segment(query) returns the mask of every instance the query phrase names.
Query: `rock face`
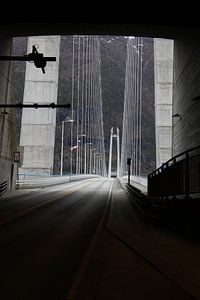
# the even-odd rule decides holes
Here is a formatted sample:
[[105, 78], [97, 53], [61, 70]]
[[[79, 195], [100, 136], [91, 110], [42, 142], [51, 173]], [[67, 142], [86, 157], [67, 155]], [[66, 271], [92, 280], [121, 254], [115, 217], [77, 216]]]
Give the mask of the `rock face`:
[[[103, 117], [105, 142], [106, 160], [108, 165], [109, 148], [111, 127], [118, 127], [120, 131], [120, 142], [121, 140], [124, 98], [125, 76], [125, 72], [127, 49], [127, 37], [119, 36], [100, 36], [101, 62], [102, 102], [103, 100]], [[142, 110], [142, 174], [147, 174], [155, 168], [155, 144], [154, 89], [153, 49], [153, 38], [144, 38], [143, 57], [143, 88], [142, 101], [143, 105]], [[72, 55], [72, 36], [61, 36], [59, 76], [58, 93], [58, 103], [71, 103]], [[54, 156], [54, 173], [59, 172], [60, 166], [61, 132], [61, 123], [70, 112], [65, 110], [57, 109], [57, 117], [56, 136]], [[23, 99], [23, 85], [25, 66], [15, 62], [15, 99]], [[25, 50], [26, 44], [26, 38], [15, 38], [13, 42], [13, 55], [23, 55], [27, 52]], [[20, 130], [20, 112], [17, 117], [18, 137]], [[64, 170], [69, 168], [69, 162], [65, 161]], [[115, 157], [112, 158], [115, 162]]]
[[[23, 100], [24, 85], [25, 79], [25, 72], [26, 62], [20, 61], [13, 61], [14, 74], [13, 75], [14, 97], [16, 103], [24, 101]], [[13, 38], [12, 55], [21, 56], [26, 55], [27, 53], [27, 38], [23, 37], [19, 37], [17, 38]], [[20, 134], [21, 120], [22, 110], [20, 109], [16, 109], [16, 123], [17, 133], [17, 144], [19, 145]]]
[[[122, 125], [124, 102], [125, 74], [127, 49], [127, 38], [122, 36], [118, 37], [103, 37], [100, 38], [101, 42], [101, 64], [102, 86], [103, 104], [104, 122], [105, 144], [106, 154], [108, 159], [110, 136], [110, 131], [111, 127], [118, 127], [120, 131], [120, 140], [121, 142]], [[141, 173], [145, 175], [155, 168], [155, 118], [154, 95], [154, 75], [153, 38], [144, 38], [143, 57], [143, 79], [142, 102], [142, 154]], [[114, 162], [116, 162], [116, 157], [114, 157]]]

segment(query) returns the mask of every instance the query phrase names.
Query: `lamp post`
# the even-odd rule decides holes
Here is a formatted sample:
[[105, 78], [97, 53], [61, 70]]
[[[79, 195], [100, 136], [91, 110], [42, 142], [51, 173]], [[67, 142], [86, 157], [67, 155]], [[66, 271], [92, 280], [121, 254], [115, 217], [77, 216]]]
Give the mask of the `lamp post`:
[[98, 155], [97, 165], [98, 175], [102, 174], [101, 173], [101, 162], [102, 156], [100, 155]]
[[[86, 134], [78, 134], [77, 137], [77, 145], [78, 145], [76, 157], [76, 174], [77, 174], [81, 173], [82, 169], [82, 145], [80, 144], [78, 143], [81, 143], [81, 140], [79, 140], [79, 137], [86, 137]], [[80, 145], [80, 147], [78, 146]]]
[[87, 145], [91, 146], [93, 144], [91, 142], [87, 142], [87, 144], [85, 141], [84, 155], [85, 156], [84, 161], [84, 174], [87, 174], [87, 168], [88, 170], [87, 166], [88, 162], [87, 164], [87, 151], [88, 153], [87, 149]]
[[99, 153], [94, 153], [94, 164], [93, 169], [94, 167], [94, 172], [96, 175], [97, 171], [97, 165], [96, 160], [97, 162], [96, 155], [97, 157], [101, 154]]
[[[70, 150], [71, 152], [70, 167], [70, 172], [72, 176], [73, 171], [72, 170], [73, 157], [74, 155], [73, 156], [73, 151], [76, 150], [76, 154], [77, 154], [79, 145], [73, 145], [75, 146], [71, 146]], [[76, 174], [76, 169], [75, 172]]]
[[89, 169], [89, 174], [92, 174], [92, 152], [97, 150], [95, 149], [97, 148], [92, 148], [94, 149], [90, 149], [90, 156]]
[[63, 144], [64, 136], [64, 123], [71, 123], [74, 121], [68, 117], [65, 117], [67, 118], [63, 121], [62, 122], [62, 126], [61, 141], [61, 157], [60, 170], [60, 174], [62, 177], [63, 173], [63, 146], [64, 142]]

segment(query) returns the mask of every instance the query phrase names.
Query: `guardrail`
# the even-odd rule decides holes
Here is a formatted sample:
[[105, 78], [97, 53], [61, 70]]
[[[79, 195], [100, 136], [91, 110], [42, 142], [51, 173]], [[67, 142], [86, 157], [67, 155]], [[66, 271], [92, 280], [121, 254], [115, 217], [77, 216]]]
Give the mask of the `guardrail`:
[[200, 146], [192, 148], [175, 156], [166, 162], [164, 164], [148, 175], [148, 196], [162, 198], [171, 196], [175, 198], [179, 195], [184, 195], [187, 200], [191, 194], [195, 194], [200, 193]]
[[21, 189], [30, 188], [35, 188], [47, 186], [62, 183], [69, 182], [69, 176], [59, 176], [45, 175], [47, 176], [42, 175], [24, 174], [19, 174], [18, 178], [16, 182], [16, 188], [23, 188]]
[[16, 182], [16, 188], [19, 189], [19, 188], [22, 189], [36, 188], [48, 186], [65, 183], [71, 181], [86, 179], [97, 177], [101, 177], [102, 176], [94, 175], [69, 175], [65, 176], [55, 175], [49, 175], [43, 176], [45, 175], [31, 174], [24, 174], [22, 173], [17, 176], [19, 177]]
[[0, 183], [0, 196], [2, 196], [8, 189], [9, 185], [8, 181], [4, 181]]

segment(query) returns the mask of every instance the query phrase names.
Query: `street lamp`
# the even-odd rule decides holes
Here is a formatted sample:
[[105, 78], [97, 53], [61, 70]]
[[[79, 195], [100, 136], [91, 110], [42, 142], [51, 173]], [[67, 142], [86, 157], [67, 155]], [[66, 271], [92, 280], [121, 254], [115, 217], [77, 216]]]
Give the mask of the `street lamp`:
[[85, 156], [84, 163], [84, 174], [87, 174], [87, 145], [91, 146], [93, 144], [91, 142], [87, 142], [87, 144], [85, 141], [84, 155]]
[[[78, 144], [81, 143], [81, 140], [79, 140], [79, 137], [86, 137], [86, 134], [78, 134], [77, 137], [77, 144], [78, 146], [76, 156], [76, 174], [77, 174], [81, 173], [82, 165], [82, 156], [81, 158], [82, 150], [82, 145]], [[80, 167], [81, 165], [81, 169]]]
[[93, 171], [96, 175], [97, 171], [96, 155], [97, 157], [101, 154], [99, 153], [94, 153], [94, 160]]
[[89, 170], [89, 174], [92, 174], [92, 152], [97, 150], [95, 149], [97, 148], [92, 148], [94, 149], [90, 149], [90, 157]]
[[62, 133], [61, 142], [61, 157], [60, 170], [60, 174], [62, 177], [63, 173], [63, 146], [64, 142], [63, 144], [64, 134], [64, 123], [71, 123], [75, 120], [73, 120], [68, 117], [65, 117], [67, 118], [63, 121], [62, 122], [62, 131], [61, 135]]
[[97, 174], [100, 175], [100, 171], [101, 167], [100, 160], [101, 162], [102, 157], [103, 156], [99, 155], [97, 157]]

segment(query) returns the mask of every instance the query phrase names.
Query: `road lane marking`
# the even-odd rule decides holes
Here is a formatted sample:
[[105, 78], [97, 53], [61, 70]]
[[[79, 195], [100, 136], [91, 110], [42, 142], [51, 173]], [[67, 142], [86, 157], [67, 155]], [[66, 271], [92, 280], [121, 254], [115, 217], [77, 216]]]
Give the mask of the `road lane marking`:
[[97, 228], [93, 238], [90, 243], [85, 255], [82, 260], [80, 266], [72, 283], [69, 289], [66, 297], [65, 300], [71, 300], [75, 299], [76, 296], [79, 291], [81, 281], [87, 269], [89, 261], [91, 257], [95, 247], [97, 240], [102, 229], [102, 227], [107, 215], [110, 203], [112, 192], [113, 185], [114, 181], [112, 181], [112, 183], [110, 187], [109, 192], [104, 210]]
[[[13, 215], [0, 219], [0, 226], [7, 224], [21, 217], [25, 216], [29, 214], [35, 210], [42, 207], [52, 203], [52, 202], [57, 201], [54, 199], [44, 203], [40, 203], [29, 208], [22, 210], [19, 211]], [[70, 191], [61, 198], [58, 199], [63, 199], [65, 197], [70, 195], [71, 194], [76, 192], [83, 187], [85, 188], [86, 187], [91, 184], [91, 182], [83, 182], [85, 183], [80, 184], [78, 189], [77, 189]], [[97, 181], [96, 179], [92, 184], [93, 183]], [[75, 187], [77, 187], [78, 183], [77, 185]], [[74, 188], [74, 186], [73, 187], [70, 188]], [[81, 188], [80, 186], [81, 185]]]

